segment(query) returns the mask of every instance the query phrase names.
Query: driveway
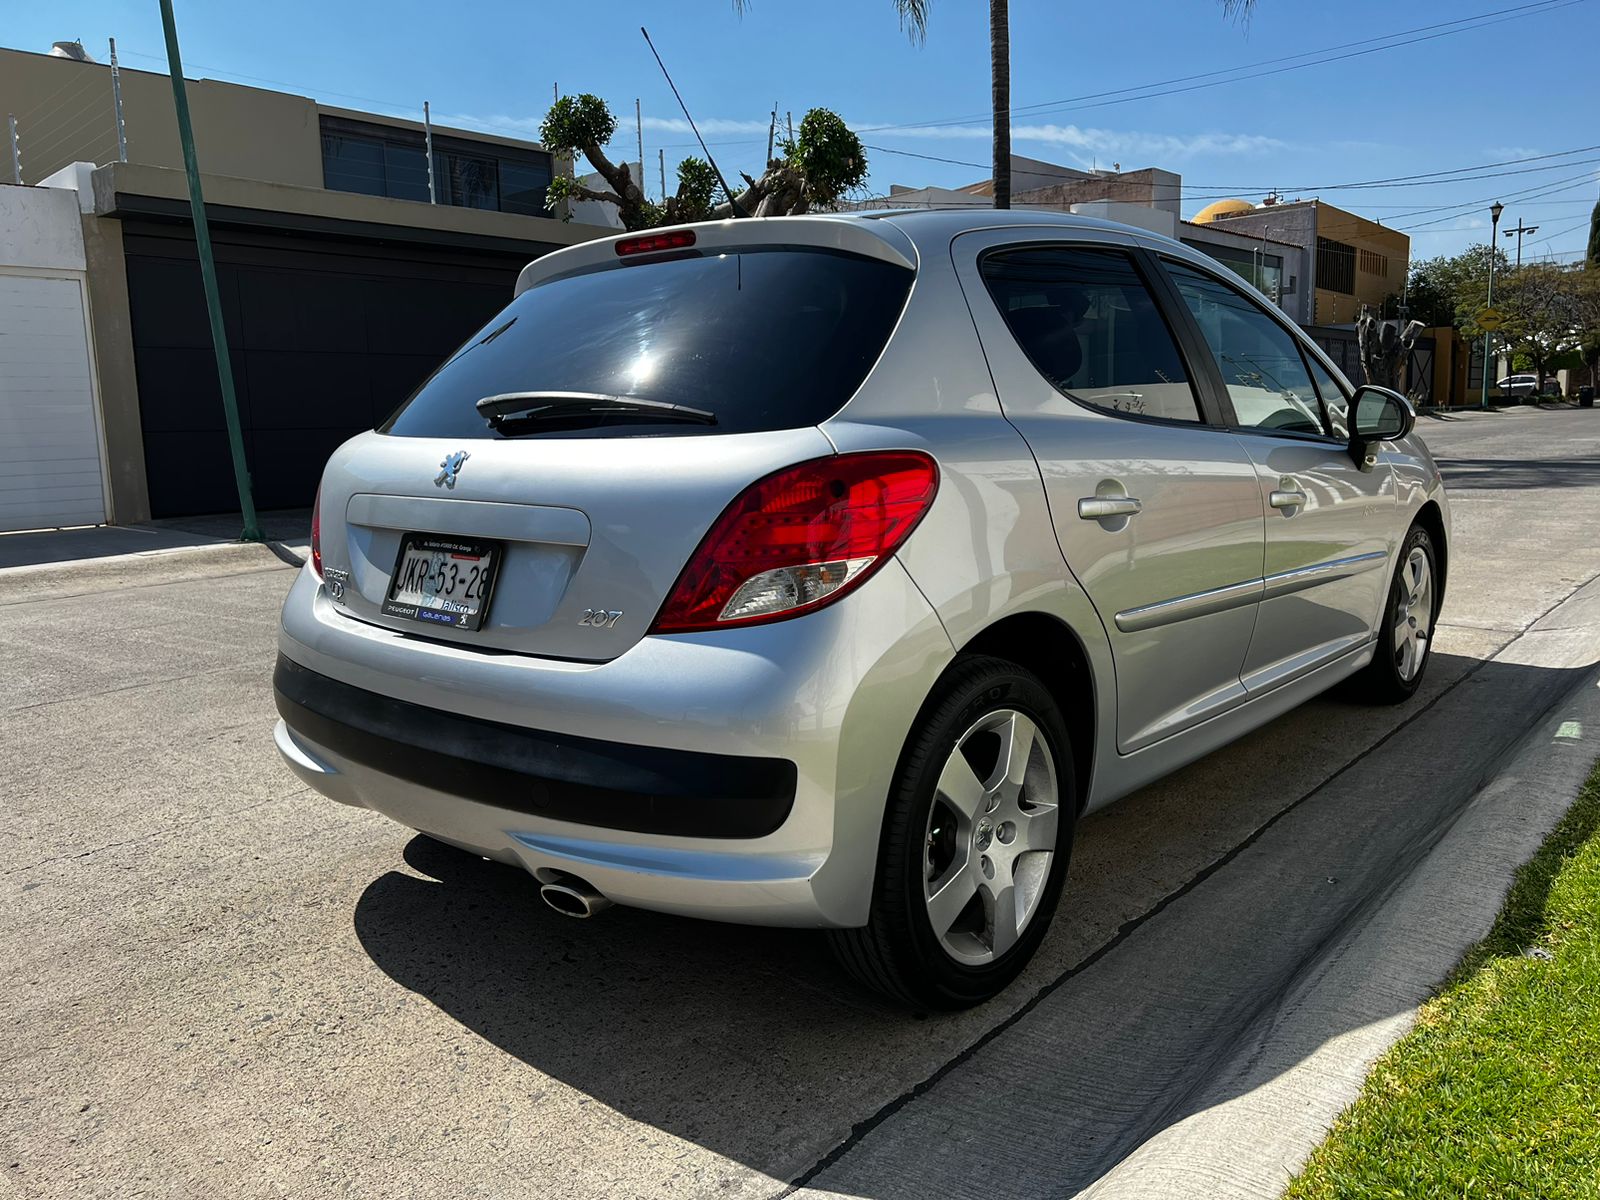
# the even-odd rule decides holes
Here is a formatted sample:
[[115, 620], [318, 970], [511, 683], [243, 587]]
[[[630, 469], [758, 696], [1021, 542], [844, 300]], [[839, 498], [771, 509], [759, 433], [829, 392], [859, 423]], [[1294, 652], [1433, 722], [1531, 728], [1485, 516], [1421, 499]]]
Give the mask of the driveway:
[[[1582, 586], [1600, 577], [1600, 418], [1591, 411], [1520, 410], [1421, 423], [1451, 482], [1456, 531], [1448, 599], [1425, 689], [1403, 708], [1376, 711], [1322, 698], [1083, 823], [1063, 907], [1036, 961], [1000, 1000], [963, 1015], [908, 1016], [851, 987], [811, 934], [717, 926], [620, 909], [581, 924], [545, 910], [526, 875], [440, 847], [372, 814], [340, 807], [300, 788], [272, 750], [270, 683], [277, 607], [293, 575], [267, 556], [208, 564], [173, 554], [134, 573], [83, 571], [0, 581], [7, 644], [0, 684], [13, 701], [0, 751], [6, 790], [0, 980], [8, 1029], [0, 1076], [1, 1185], [26, 1196], [784, 1196], [798, 1184], [874, 1198], [1067, 1194], [1092, 1183], [1148, 1138], [1235, 1085], [1221, 1067], [1328, 944], [1388, 893], [1519, 736], [1571, 687], [1584, 663], [1587, 633], [1560, 619]], [[1330, 1013], [1306, 1037], [1336, 1037], [1344, 1017]]]

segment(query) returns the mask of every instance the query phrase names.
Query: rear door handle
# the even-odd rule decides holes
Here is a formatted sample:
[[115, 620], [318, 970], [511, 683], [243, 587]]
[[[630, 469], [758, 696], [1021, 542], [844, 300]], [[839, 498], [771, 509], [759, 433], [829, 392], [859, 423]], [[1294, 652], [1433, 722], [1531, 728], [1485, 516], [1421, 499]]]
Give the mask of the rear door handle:
[[1278, 509], [1284, 509], [1304, 507], [1307, 502], [1307, 495], [1301, 490], [1272, 490], [1269, 495], [1269, 503], [1271, 507]]
[[1131, 497], [1117, 497], [1097, 496], [1079, 499], [1077, 507], [1079, 518], [1087, 520], [1100, 520], [1135, 515], [1142, 511], [1142, 505], [1139, 499]]

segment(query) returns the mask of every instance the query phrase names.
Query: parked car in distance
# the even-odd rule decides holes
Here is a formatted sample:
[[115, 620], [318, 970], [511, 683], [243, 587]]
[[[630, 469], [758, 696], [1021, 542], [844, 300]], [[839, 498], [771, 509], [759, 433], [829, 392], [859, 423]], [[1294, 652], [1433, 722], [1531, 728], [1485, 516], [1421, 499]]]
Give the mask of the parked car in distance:
[[525, 268], [512, 301], [384, 422], [335, 451], [321, 481], [310, 560], [285, 601], [276, 676], [278, 749], [300, 778], [333, 799], [373, 809], [459, 848], [529, 870], [552, 908], [585, 917], [615, 903], [716, 920], [825, 929], [843, 964], [858, 980], [916, 1007], [963, 1007], [995, 995], [1036, 952], [1060, 899], [1078, 819], [1344, 681], [1372, 702], [1403, 702], [1422, 682], [1449, 567], [1449, 512], [1441, 481], [1402, 396], [1376, 387], [1352, 388], [1310, 340], [1226, 268], [1172, 239], [1090, 218], [982, 210], [736, 220], [624, 235], [556, 251]]
[[1502, 378], [1496, 385], [1502, 395], [1524, 396], [1536, 394], [1539, 390], [1539, 380], [1536, 375], [1528, 374], [1515, 374]]

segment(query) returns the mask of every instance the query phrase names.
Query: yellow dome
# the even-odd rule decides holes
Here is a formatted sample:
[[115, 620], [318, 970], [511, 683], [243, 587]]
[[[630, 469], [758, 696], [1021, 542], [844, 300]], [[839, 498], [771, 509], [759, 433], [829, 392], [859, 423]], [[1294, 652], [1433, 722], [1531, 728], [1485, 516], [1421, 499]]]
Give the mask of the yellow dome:
[[1253, 211], [1255, 206], [1251, 203], [1242, 199], [1231, 198], [1215, 201], [1201, 209], [1191, 220], [1195, 223], [1210, 223], [1218, 218]]

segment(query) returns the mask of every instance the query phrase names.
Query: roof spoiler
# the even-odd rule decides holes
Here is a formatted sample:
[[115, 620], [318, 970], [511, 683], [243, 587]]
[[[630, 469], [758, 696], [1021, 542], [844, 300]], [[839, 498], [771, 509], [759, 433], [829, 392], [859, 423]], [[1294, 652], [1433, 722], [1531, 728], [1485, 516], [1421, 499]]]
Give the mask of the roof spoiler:
[[[651, 234], [663, 234], [675, 229], [693, 229], [696, 252], [777, 246], [816, 247], [877, 259], [908, 269], [916, 269], [916, 252], [909, 238], [890, 222], [819, 216], [788, 216], [784, 217], [731, 219], [651, 230]], [[515, 296], [551, 278], [619, 261], [617, 243], [639, 235], [626, 232], [557, 250], [531, 262], [520, 272], [514, 291]]]

